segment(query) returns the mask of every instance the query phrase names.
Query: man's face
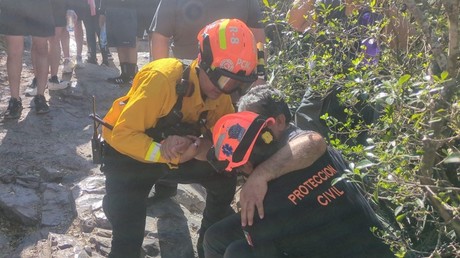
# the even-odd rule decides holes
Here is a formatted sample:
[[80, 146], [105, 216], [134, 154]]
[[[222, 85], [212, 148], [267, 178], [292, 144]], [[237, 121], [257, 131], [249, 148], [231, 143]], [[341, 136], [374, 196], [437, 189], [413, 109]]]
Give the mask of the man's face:
[[214, 100], [215, 99], [219, 98], [221, 94], [223, 94], [211, 81], [207, 75], [204, 71], [205, 70], [200, 69], [199, 76], [199, 81], [202, 94], [203, 94], [207, 97]]

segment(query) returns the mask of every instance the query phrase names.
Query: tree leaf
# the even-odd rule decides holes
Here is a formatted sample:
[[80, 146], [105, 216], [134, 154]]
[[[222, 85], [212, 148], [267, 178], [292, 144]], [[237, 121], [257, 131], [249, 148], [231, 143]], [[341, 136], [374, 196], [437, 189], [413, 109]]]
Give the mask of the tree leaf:
[[398, 216], [397, 215], [396, 219], [399, 223], [400, 222], [406, 218], [408, 216], [406, 214], [402, 214]]
[[401, 204], [400, 206], [396, 207], [394, 211], [395, 216], [396, 216], [402, 211], [403, 207]]
[[454, 153], [452, 153], [448, 156], [445, 158], [443, 162], [446, 163], [460, 163], [460, 153], [458, 152]]
[[450, 74], [446, 71], [443, 71], [441, 74], [441, 80], [445, 80], [448, 76]]
[[401, 85], [408, 81], [411, 77], [411, 75], [407, 74], [404, 75], [399, 78], [399, 79], [397, 84], [400, 85]]
[[268, 0], [263, 0], [263, 2], [266, 7], [270, 7], [270, 2], [269, 4]]

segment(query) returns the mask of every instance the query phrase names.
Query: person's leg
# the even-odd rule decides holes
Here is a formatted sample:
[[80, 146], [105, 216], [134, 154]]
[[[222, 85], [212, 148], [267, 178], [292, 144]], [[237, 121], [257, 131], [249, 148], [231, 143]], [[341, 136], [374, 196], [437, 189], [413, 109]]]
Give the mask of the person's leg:
[[217, 175], [212, 178], [202, 180], [201, 184], [206, 190], [207, 195], [206, 198], [206, 204], [203, 215], [199, 236], [197, 243], [197, 250], [200, 257], [204, 257], [203, 244], [204, 236], [207, 229], [215, 223], [228, 216], [235, 213], [230, 205], [233, 200], [236, 189], [236, 177], [231, 177], [224, 175]]
[[49, 113], [49, 108], [46, 102], [44, 95], [47, 83], [47, 79], [49, 67], [48, 60], [48, 38], [42, 37], [32, 37], [32, 52], [35, 52], [36, 56], [34, 66], [34, 73], [37, 80], [37, 94], [34, 98], [36, 113], [38, 114]]
[[76, 67], [79, 68], [85, 67], [84, 66], [84, 64], [82, 60], [83, 37], [83, 26], [82, 21], [80, 18], [75, 22], [74, 32], [76, 47]]
[[152, 199], [157, 199], [157, 200], [166, 198], [173, 197], [177, 194], [177, 188], [178, 184], [173, 182], [169, 182], [161, 181], [161, 180], [156, 183], [154, 189], [155, 187], [154, 197], [153, 195]]
[[211, 226], [206, 232], [203, 242], [204, 256], [208, 258], [221, 258], [225, 253], [227, 248], [232, 243], [239, 240], [244, 240], [244, 236], [243, 232], [241, 228], [241, 223], [240, 214], [235, 214], [227, 217]]
[[22, 60], [24, 44], [24, 36], [10, 36], [6, 35], [7, 51], [7, 72], [11, 98], [6, 112], [4, 115], [5, 118], [10, 119], [15, 119], [20, 117], [22, 109], [22, 104], [21, 99], [19, 95], [20, 85], [20, 81], [22, 69]]
[[49, 38], [49, 55], [48, 55], [50, 71], [50, 75], [51, 77], [55, 76], [57, 77], [61, 54], [61, 47], [60, 40], [62, 33], [62, 29], [64, 29], [60, 27], [56, 27], [55, 30], [55, 34], [54, 36]]
[[59, 27], [61, 31], [60, 33], [61, 37], [60, 36], [60, 41], [63, 57], [65, 59], [69, 59], [70, 61], [70, 46], [69, 48], [70, 38], [68, 32], [65, 27]]
[[136, 37], [137, 31], [137, 19], [136, 10], [128, 8], [107, 8], [106, 13], [106, 22], [107, 38], [109, 46], [117, 47], [118, 55], [120, 64], [121, 72], [120, 76], [112, 78], [108, 78], [108, 81], [115, 84], [123, 84], [130, 83], [132, 79], [137, 71], [137, 41]]
[[7, 71], [11, 97], [16, 99], [20, 99], [19, 95], [20, 85], [20, 81], [22, 69], [23, 46], [24, 36], [10, 36], [6, 35], [7, 47]]
[[102, 39], [101, 32], [101, 27], [100, 16], [99, 14], [95, 14], [97, 15], [93, 16], [93, 24], [95, 32], [95, 34], [97, 38], [97, 43], [99, 47], [100, 52], [102, 57], [102, 61], [101, 65], [104, 65], [109, 66], [108, 51], [108, 50], [106, 47], [106, 38]]
[[131, 82], [137, 72], [137, 48], [133, 47], [118, 47], [117, 50], [120, 63], [120, 68], [121, 72], [120, 76], [113, 78], [109, 78], [108, 81], [115, 84], [126, 84]]
[[63, 63], [63, 67], [62, 72], [65, 73], [71, 73], [73, 72], [74, 64], [70, 56], [70, 37], [69, 33], [65, 27], [62, 29], [60, 41], [64, 60]]
[[162, 171], [158, 171], [154, 165], [138, 162], [116, 152], [112, 149], [111, 153], [106, 151], [107, 156], [104, 159], [104, 164], [101, 170], [106, 176], [106, 194], [103, 200], [103, 209], [112, 226], [112, 245], [109, 257], [114, 258], [139, 258], [144, 237], [146, 214], [146, 199], [151, 188], [156, 181], [161, 175]]
[[85, 26], [86, 32], [87, 45], [88, 49], [88, 54], [87, 61], [88, 63], [97, 64], [97, 60], [96, 53], [97, 52], [96, 45], [96, 30], [95, 25], [96, 27], [95, 20], [95, 16], [88, 15], [84, 17], [83, 21]]
[[193, 160], [182, 164], [178, 169], [174, 169], [174, 173], [169, 173], [167, 176], [163, 178], [164, 181], [182, 183], [200, 183], [206, 190], [206, 205], [203, 213], [203, 217], [201, 225], [197, 247], [199, 257], [204, 257], [203, 245], [202, 245], [205, 233], [208, 228], [215, 223], [228, 216], [235, 213], [231, 207], [231, 203], [233, 200], [236, 188], [236, 177], [217, 173], [209, 163], [204, 161]]
[[50, 78], [48, 81], [48, 90], [60, 90], [64, 89], [68, 87], [68, 81], [60, 81], [58, 74], [58, 69], [60, 64], [61, 58], [61, 38], [65, 30], [65, 27], [55, 27], [55, 37], [50, 37], [49, 42], [49, 55], [48, 55], [50, 67]]
[[272, 254], [261, 256], [256, 256], [253, 251], [252, 247], [248, 245], [247, 241], [245, 239], [241, 239], [239, 240], [231, 243], [227, 248], [223, 257], [226, 258], [253, 258], [257, 257], [270, 258], [280, 258], [280, 257], [277, 252]]
[[49, 56], [48, 54], [50, 69], [50, 74], [49, 89], [62, 89], [58, 76], [58, 69], [60, 64], [61, 58], [61, 40], [64, 29], [65, 30], [67, 23], [66, 15], [67, 13], [67, 6], [65, 1], [59, 0], [51, 0], [52, 12], [54, 20], [54, 36], [49, 38]]
[[[34, 75], [34, 77], [32, 81], [28, 86], [28, 87], [25, 91], [25, 95], [28, 96], [35, 96], [37, 93], [37, 79]], [[31, 59], [32, 65], [33, 67], [36, 61], [37, 57], [37, 56], [35, 52], [31, 51], [30, 50], [31, 54]]]
[[109, 61], [112, 57], [109, 49], [107, 43], [107, 38], [105, 20], [105, 15], [99, 15], [99, 25], [100, 31], [98, 35], [99, 37], [99, 43], [103, 60], [102, 64], [109, 66]]

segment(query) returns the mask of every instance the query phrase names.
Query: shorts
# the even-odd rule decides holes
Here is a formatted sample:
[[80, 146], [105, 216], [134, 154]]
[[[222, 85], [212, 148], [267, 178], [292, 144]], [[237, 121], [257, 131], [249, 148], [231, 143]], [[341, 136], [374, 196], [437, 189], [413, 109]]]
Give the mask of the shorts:
[[137, 29], [137, 37], [142, 38], [143, 38], [145, 31], [149, 32], [149, 29], [153, 18], [155, 13], [158, 6], [158, 0], [157, 2], [156, 0], [148, 3], [140, 4], [137, 8], [137, 20], [138, 24]]
[[66, 27], [66, 16], [67, 6], [65, 1], [59, 0], [51, 0], [52, 10], [53, 10], [53, 14], [55, 25], [55, 27]]
[[68, 9], [71, 10], [72, 10], [76, 13], [78, 22], [79, 21], [82, 21], [84, 18], [90, 14], [89, 6], [87, 1], [85, 0], [70, 0], [68, 4]]
[[37, 37], [49, 37], [54, 35], [55, 27], [51, 4], [50, 0], [2, 0], [0, 3], [0, 34], [16, 36], [27, 36], [29, 35]]
[[136, 37], [138, 25], [137, 18], [137, 12], [135, 9], [123, 8], [106, 8], [106, 24], [107, 42], [109, 47], [127, 47], [136, 48]]

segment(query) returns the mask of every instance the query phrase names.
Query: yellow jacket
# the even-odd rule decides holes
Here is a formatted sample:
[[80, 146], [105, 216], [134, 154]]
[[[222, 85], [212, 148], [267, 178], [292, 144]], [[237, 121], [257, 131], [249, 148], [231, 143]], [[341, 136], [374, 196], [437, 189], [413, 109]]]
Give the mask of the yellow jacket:
[[[139, 161], [147, 163], [152, 163], [156, 162], [167, 163], [161, 156], [159, 149], [160, 143], [154, 142], [152, 138], [145, 134], [145, 130], [154, 127], [161, 118], [169, 114], [177, 100], [176, 85], [182, 78], [183, 67], [179, 60], [172, 58], [166, 58], [151, 62], [142, 68], [135, 77], [131, 89], [126, 95], [115, 100], [111, 108], [103, 120], [114, 126], [113, 130], [104, 127], [102, 131], [104, 140], [119, 152]], [[194, 91], [191, 96], [183, 98], [182, 110], [183, 116], [182, 122], [193, 123], [197, 122], [201, 113], [208, 110], [206, 127], [211, 129], [220, 117], [234, 111], [230, 96], [223, 94], [215, 100], [207, 99], [203, 101], [196, 71], [197, 61], [191, 63], [189, 80], [194, 86]]]

